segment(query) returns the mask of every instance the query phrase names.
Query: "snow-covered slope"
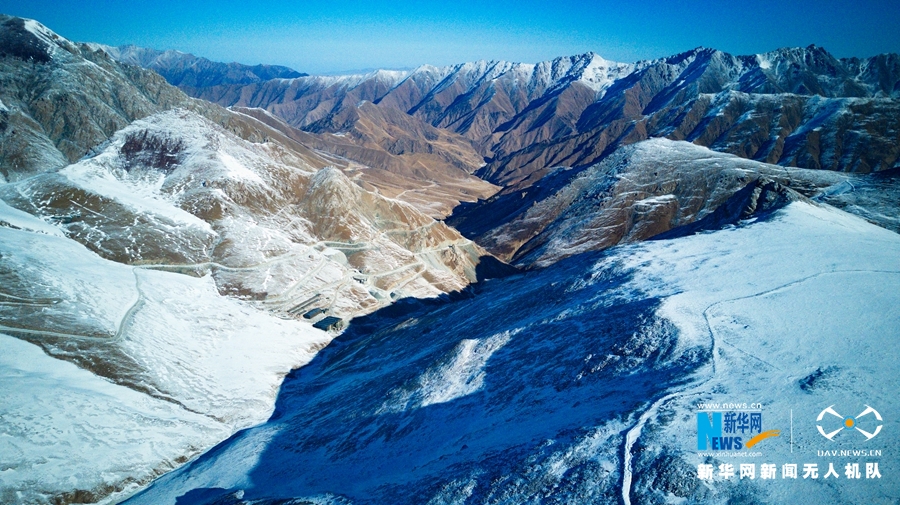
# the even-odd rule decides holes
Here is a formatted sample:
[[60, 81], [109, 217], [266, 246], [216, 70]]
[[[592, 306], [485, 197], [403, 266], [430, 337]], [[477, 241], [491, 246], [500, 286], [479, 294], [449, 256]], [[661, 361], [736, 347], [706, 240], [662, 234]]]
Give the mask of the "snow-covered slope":
[[[708, 459], [696, 450], [696, 429], [696, 412], [700, 403], [743, 401], [762, 404], [765, 429], [780, 429], [780, 436], [753, 449], [759, 455], [748, 461], [758, 464], [777, 463], [778, 479], [768, 482], [729, 481], [718, 476], [696, 494], [713, 503], [748, 494], [758, 503], [889, 503], [899, 498], [895, 479], [886, 475], [897, 467], [900, 441], [890, 434], [900, 427], [893, 391], [899, 386], [897, 359], [900, 316], [896, 298], [900, 284], [900, 257], [896, 235], [830, 208], [794, 204], [777, 214], [772, 223], [753, 224], [760, 232], [743, 237], [741, 228], [654, 244], [647, 255], [634, 256], [626, 265], [643, 265], [636, 280], [657, 296], [669, 294], [657, 313], [676, 323], [684, 340], [710, 344], [712, 361], [699, 381], [658, 400], [645, 414], [646, 424], [633, 434], [640, 439], [632, 445], [635, 503], [648, 494], [660, 499], [665, 494], [658, 482], [661, 462], [675, 456], [685, 462], [691, 474]], [[829, 406], [852, 420], [869, 405], [881, 412], [885, 436], [868, 440], [859, 433], [829, 440], [818, 434], [819, 414]], [[781, 479], [782, 463], [798, 463], [800, 482]], [[880, 422], [871, 416], [855, 418], [856, 426], [873, 431]], [[804, 464], [818, 464], [819, 480], [801, 479]], [[877, 463], [883, 470], [881, 479], [866, 479], [866, 464]], [[859, 464], [862, 481], [847, 479], [846, 464]], [[841, 480], [822, 480], [832, 463]], [[717, 475], [719, 463], [745, 463], [734, 458], [713, 458]], [[659, 285], [657, 279], [666, 279], [675, 272], [673, 286]], [[842, 450], [852, 452], [836, 458]]]
[[[0, 231], [0, 337], [3, 341], [2, 381], [5, 399], [0, 404], [2, 420], [0, 499], [5, 503], [30, 503], [110, 501], [111, 494], [132, 489], [239, 430], [268, 418], [281, 379], [288, 371], [307, 362], [331, 337], [305, 323], [284, 320], [219, 294], [211, 277], [198, 278], [129, 266], [103, 259], [41, 220], [4, 207]], [[51, 358], [49, 354], [77, 363], [80, 367]]]
[[[127, 503], [292, 503], [292, 499], [317, 503], [657, 503], [670, 502], [827, 503], [891, 502], [900, 498], [892, 476], [900, 446], [896, 437], [882, 436], [867, 447], [883, 450], [876, 460], [885, 477], [856, 482], [843, 477], [844, 459], [818, 456], [817, 449], [857, 449], [860, 443], [849, 438], [830, 444], [815, 431], [815, 414], [830, 405], [870, 404], [881, 410], [885, 435], [896, 430], [898, 414], [891, 396], [899, 385], [896, 333], [900, 330], [900, 236], [834, 209], [797, 201], [763, 219], [693, 236], [630, 245], [569, 257], [545, 269], [487, 283], [470, 298], [400, 307], [360, 320], [304, 368], [292, 374], [281, 389], [275, 415], [265, 424], [242, 432], [181, 469], [164, 476]], [[781, 437], [760, 443], [757, 455], [737, 459], [700, 457], [697, 448], [697, 401], [762, 403], [765, 429], [781, 429]], [[819, 463], [819, 479], [697, 479], [698, 463], [777, 463]], [[829, 460], [838, 465], [842, 479], [822, 480]]]
[[460, 289], [475, 278], [480, 249], [445, 225], [425, 216], [410, 206], [363, 190], [333, 167], [317, 171], [296, 154], [274, 142], [259, 144], [245, 141], [191, 112], [175, 109], [136, 122], [116, 134], [96, 156], [52, 174], [45, 174], [0, 188], [0, 198], [19, 209], [61, 224], [67, 235], [112, 260], [130, 264], [151, 264], [181, 271], [212, 272], [220, 291], [253, 299], [278, 312], [287, 313], [317, 296], [316, 304], [343, 318], [369, 310], [402, 296], [426, 297]]
[[0, 500], [5, 503], [106, 502], [141, 485], [245, 427], [264, 421], [270, 415], [281, 380], [287, 372], [306, 363], [333, 335], [312, 327], [366, 313], [406, 296], [427, 298], [458, 290], [485, 274], [481, 248], [407, 204], [363, 190], [335, 168], [314, 169], [300, 154], [275, 141], [248, 142], [195, 113], [176, 108], [133, 122], [96, 149], [96, 155], [56, 171], [0, 185], [0, 335], [24, 341], [9, 345], [0, 373], [13, 393], [2, 406], [2, 470], [0, 474]]

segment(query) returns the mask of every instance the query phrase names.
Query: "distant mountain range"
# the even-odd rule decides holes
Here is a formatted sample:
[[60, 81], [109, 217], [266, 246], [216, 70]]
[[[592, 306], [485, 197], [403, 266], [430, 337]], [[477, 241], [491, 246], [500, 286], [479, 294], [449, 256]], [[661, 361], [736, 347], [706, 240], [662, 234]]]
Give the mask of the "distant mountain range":
[[[605, 159], [619, 147], [655, 137], [682, 140], [754, 161], [788, 167], [864, 173], [900, 167], [900, 55], [886, 54], [864, 59], [837, 59], [820, 47], [787, 48], [759, 55], [734, 56], [706, 47], [656, 60], [625, 64], [612, 62], [592, 53], [533, 64], [482, 61], [445, 67], [424, 66], [408, 71], [376, 71], [363, 75], [275, 79], [248, 84], [225, 84], [187, 91], [195, 96], [261, 117], [264, 112], [303, 132], [306, 142], [363, 164], [426, 182], [437, 178], [436, 165], [427, 163], [420, 173], [387, 162], [394, 154], [409, 157], [428, 153], [499, 187], [495, 195], [454, 207], [452, 196], [443, 207], [429, 209], [436, 218], [454, 212], [448, 221], [504, 259], [520, 258], [525, 251], [520, 249], [544, 226], [535, 222], [552, 218], [547, 213], [513, 224], [511, 220], [523, 219], [530, 205], [558, 191], [583, 169]], [[676, 225], [677, 220], [668, 225], [648, 228], [660, 233]]]
[[482, 61], [446, 67], [423, 66], [411, 71], [378, 71], [365, 75], [334, 77], [311, 76], [240, 84], [222, 84], [187, 91], [194, 96], [222, 105], [263, 108], [293, 126], [312, 133], [344, 134], [357, 131], [360, 103], [370, 102], [381, 109], [398, 110], [429, 125], [459, 134], [470, 141], [484, 159], [485, 167], [469, 167], [485, 180], [506, 187], [522, 188], [531, 184], [556, 166], [588, 166], [619, 146], [658, 136], [682, 140], [754, 160], [781, 165], [859, 172], [881, 171], [896, 166], [900, 157], [898, 100], [900, 96], [900, 55], [886, 54], [864, 59], [837, 59], [819, 46], [787, 48], [759, 55], [735, 56], [712, 49], [702, 48], [656, 60], [625, 64], [610, 62], [592, 53], [533, 64]]
[[97, 44], [89, 44], [90, 47], [102, 49], [120, 62], [139, 66], [153, 70], [160, 74], [171, 84], [185, 90], [194, 90], [208, 87], [226, 85], [243, 85], [256, 83], [273, 79], [302, 77], [308, 75], [283, 66], [271, 65], [245, 65], [237, 63], [222, 63], [174, 50], [163, 51], [130, 45], [125, 45], [117, 47]]

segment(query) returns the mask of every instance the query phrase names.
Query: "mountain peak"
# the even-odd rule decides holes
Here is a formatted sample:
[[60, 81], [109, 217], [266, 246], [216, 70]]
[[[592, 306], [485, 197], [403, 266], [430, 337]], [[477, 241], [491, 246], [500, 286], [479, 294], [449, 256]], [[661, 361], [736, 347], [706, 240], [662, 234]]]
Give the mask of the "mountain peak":
[[699, 57], [704, 57], [709, 58], [717, 54], [726, 54], [719, 50], [702, 46], [698, 46], [690, 50], [656, 60], [649, 61], [649, 63], [662, 62], [671, 65], [679, 65], [683, 63], [692, 61]]
[[75, 45], [70, 41], [60, 36], [39, 22], [31, 19], [0, 15], [0, 54], [37, 62], [49, 62], [58, 48], [71, 52], [76, 50]]
[[776, 54], [785, 56], [790, 55], [796, 57], [800, 57], [808, 55], [826, 55], [832, 58], [832, 56], [824, 47], [811, 44], [805, 47], [784, 47], [765, 53], [772, 55]]

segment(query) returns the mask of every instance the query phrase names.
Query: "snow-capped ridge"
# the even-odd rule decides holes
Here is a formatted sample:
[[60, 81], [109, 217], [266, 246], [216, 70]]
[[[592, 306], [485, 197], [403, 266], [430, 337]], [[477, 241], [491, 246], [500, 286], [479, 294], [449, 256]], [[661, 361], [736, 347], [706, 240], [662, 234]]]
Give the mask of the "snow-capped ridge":
[[36, 20], [30, 19], [24, 19], [24, 28], [44, 43], [50, 48], [60, 47], [70, 52], [76, 51], [76, 46], [70, 41], [54, 32]]

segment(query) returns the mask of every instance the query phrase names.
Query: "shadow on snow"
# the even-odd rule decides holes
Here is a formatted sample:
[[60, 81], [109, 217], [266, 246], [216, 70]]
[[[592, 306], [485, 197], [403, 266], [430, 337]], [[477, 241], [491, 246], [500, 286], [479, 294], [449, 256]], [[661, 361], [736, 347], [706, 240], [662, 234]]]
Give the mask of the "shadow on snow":
[[455, 495], [477, 503], [504, 496], [546, 501], [616, 502], [621, 481], [621, 442], [636, 413], [709, 358], [705, 348], [675, 352], [676, 329], [654, 315], [660, 301], [629, 287], [630, 274], [605, 253], [588, 253], [566, 259], [550, 267], [473, 285], [461, 292], [426, 300], [407, 299], [351, 322], [347, 330], [305, 366], [290, 373], [283, 382], [272, 418], [265, 424], [239, 432], [175, 473], [202, 471], [249, 451], [239, 450], [264, 429], [270, 434], [249, 477], [252, 487], [195, 489], [179, 496], [178, 504], [277, 503], [306, 496], [337, 503], [424, 503], [435, 496], [449, 502]]

